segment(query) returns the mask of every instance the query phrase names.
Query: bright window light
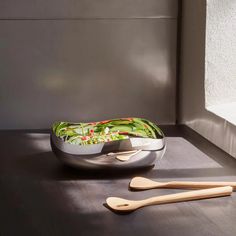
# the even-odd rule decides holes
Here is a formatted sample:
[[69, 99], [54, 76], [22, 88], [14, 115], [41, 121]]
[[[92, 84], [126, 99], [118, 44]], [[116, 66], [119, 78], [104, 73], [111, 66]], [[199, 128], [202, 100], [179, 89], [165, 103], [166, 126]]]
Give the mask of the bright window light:
[[236, 1], [228, 0], [207, 0], [207, 9], [206, 32], [206, 53], [205, 76], [205, 103], [206, 109], [225, 119], [235, 125], [236, 125]]

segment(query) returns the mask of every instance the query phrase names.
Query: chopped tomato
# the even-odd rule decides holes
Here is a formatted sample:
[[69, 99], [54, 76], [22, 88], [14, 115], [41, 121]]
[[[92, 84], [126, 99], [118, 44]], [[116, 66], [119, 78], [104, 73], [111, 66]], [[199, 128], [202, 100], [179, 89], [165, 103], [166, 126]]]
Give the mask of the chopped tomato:
[[88, 140], [90, 138], [88, 136], [85, 136], [81, 137], [81, 140]]
[[124, 132], [117, 132], [120, 134], [128, 135], [130, 133], [126, 132], [122, 131]]
[[104, 124], [110, 122], [112, 120], [106, 120], [99, 122], [99, 124]]

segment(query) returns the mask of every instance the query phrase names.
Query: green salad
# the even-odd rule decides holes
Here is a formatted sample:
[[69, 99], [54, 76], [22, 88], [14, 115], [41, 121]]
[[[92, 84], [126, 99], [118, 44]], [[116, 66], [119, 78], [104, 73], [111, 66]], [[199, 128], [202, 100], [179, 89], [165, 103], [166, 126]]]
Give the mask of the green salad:
[[154, 139], [163, 138], [163, 133], [160, 128], [153, 123], [145, 119], [139, 118], [121, 118], [119, 119], [114, 119], [97, 122], [85, 123], [55, 122], [52, 127], [53, 132], [57, 137], [62, 139], [66, 142], [72, 144], [82, 145], [95, 144], [113, 141], [127, 139], [131, 136], [146, 138], [152, 138]]

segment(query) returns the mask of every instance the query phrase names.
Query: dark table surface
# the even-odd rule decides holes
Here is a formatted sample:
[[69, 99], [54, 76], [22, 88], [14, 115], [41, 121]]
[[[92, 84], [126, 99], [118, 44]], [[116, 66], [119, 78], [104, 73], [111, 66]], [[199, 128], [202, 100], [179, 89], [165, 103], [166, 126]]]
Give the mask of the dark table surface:
[[47, 131], [0, 131], [0, 236], [32, 235], [52, 235], [59, 236], [64, 235], [68, 236], [73, 235], [137, 235], [176, 235], [226, 235], [236, 235], [236, 193], [229, 197], [218, 198], [196, 201], [146, 207], [127, 215], [118, 215], [105, 208], [103, 204], [108, 196], [116, 196], [133, 199], [141, 199], [153, 196], [179, 192], [184, 190], [159, 189], [140, 192], [129, 192], [128, 187], [130, 179], [137, 175], [148, 177], [160, 181], [182, 180], [205, 181], [211, 180], [216, 181], [236, 181], [236, 160], [231, 157], [185, 126], [162, 126], [167, 136], [167, 151], [161, 162], [156, 164], [154, 169], [143, 172], [126, 174], [112, 173], [86, 173], [63, 166], [52, 153], [49, 142], [49, 135]]

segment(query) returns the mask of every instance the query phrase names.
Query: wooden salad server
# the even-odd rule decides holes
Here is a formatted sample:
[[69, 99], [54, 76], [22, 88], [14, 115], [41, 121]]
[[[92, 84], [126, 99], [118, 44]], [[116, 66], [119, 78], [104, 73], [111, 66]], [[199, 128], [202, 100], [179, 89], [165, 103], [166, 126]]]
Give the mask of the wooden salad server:
[[111, 156], [115, 155], [116, 156], [116, 160], [117, 159], [120, 161], [127, 161], [133, 156], [137, 154], [143, 150], [133, 150], [131, 151], [127, 151], [112, 153], [114, 152], [106, 154], [109, 156]]
[[224, 187], [220, 187], [207, 189], [190, 191], [186, 192], [179, 193], [160, 196], [148, 198], [149, 199], [139, 200], [129, 200], [121, 198], [114, 197], [110, 197], [106, 199], [106, 202], [109, 207], [113, 210], [120, 212], [126, 212], [133, 211], [139, 208], [152, 205], [156, 205], [170, 203], [187, 201], [194, 200], [211, 198], [231, 195], [233, 188], [230, 186], [226, 186]]
[[201, 182], [183, 181], [179, 181], [163, 182], [159, 182], [151, 180], [146, 178], [140, 177], [134, 177], [131, 181], [129, 186], [130, 186], [131, 189], [140, 190], [145, 190], [157, 188], [162, 188], [189, 189], [201, 189], [217, 187], [230, 186], [232, 186], [235, 191], [236, 187], [236, 182]]

